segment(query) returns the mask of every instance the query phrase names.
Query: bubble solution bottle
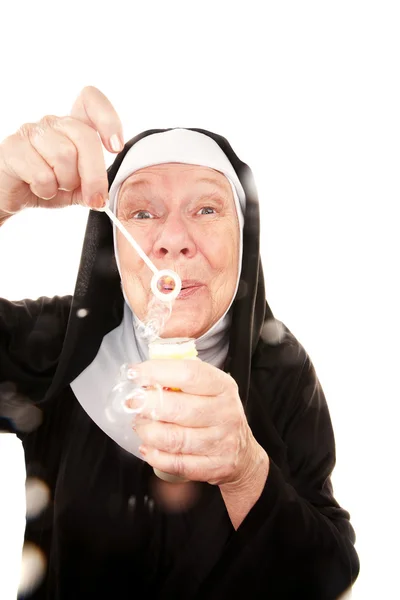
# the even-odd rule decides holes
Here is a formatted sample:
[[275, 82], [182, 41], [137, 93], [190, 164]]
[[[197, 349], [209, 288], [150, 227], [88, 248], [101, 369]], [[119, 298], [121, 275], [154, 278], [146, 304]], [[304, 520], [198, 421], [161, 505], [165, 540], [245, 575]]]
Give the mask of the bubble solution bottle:
[[[161, 338], [155, 341], [154, 341], [149, 344], [149, 359], [165, 360], [198, 360], [198, 354], [195, 343], [195, 340], [191, 338], [169, 338], [163, 339]], [[161, 479], [170, 483], [181, 483], [188, 480], [181, 477], [176, 476], [172, 474], [166, 473], [154, 468], [155, 474]], [[177, 392], [182, 391], [178, 388], [168, 388], [169, 390]]]

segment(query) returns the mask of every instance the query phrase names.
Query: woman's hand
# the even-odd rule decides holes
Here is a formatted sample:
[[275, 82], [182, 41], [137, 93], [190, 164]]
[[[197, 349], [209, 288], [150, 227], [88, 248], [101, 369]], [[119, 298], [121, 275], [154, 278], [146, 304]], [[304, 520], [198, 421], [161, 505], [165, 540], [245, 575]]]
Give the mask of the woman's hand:
[[26, 207], [61, 207], [73, 204], [81, 204], [95, 208], [101, 208], [108, 195], [108, 184], [102, 144], [109, 152], [119, 152], [123, 147], [123, 137], [121, 121], [111, 103], [97, 88], [89, 86], [84, 88], [75, 102], [70, 115], [62, 117], [46, 116], [38, 122], [25, 124], [14, 134], [4, 140], [0, 147], [0, 218], [5, 218]]
[[180, 360], [151, 360], [133, 367], [138, 376], [158, 384], [164, 388], [179, 388], [181, 392], [150, 390], [145, 392], [143, 400], [133, 399], [129, 402], [132, 408], [140, 408], [140, 413], [133, 424], [142, 442], [142, 454], [150, 465], [162, 471], [194, 481], [201, 481], [217, 485], [227, 490], [245, 489], [252, 481], [255, 471], [262, 462], [264, 470], [268, 458], [264, 450], [255, 440], [247, 421], [236, 383], [228, 374], [202, 361]]

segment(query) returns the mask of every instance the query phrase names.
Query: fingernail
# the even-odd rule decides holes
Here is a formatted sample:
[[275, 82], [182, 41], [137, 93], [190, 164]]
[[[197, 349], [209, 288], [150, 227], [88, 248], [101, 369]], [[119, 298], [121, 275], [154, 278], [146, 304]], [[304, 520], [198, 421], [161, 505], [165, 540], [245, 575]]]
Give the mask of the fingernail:
[[118, 135], [116, 134], [115, 134], [111, 136], [110, 141], [110, 145], [113, 151], [115, 152], [119, 152], [123, 149], [123, 145]]
[[56, 197], [57, 193], [56, 194], [52, 195], [54, 196], [48, 197], [41, 196], [41, 199], [48, 201], [51, 200]]
[[102, 195], [98, 192], [97, 192], [90, 198], [89, 205], [90, 207], [94, 209], [100, 209], [104, 208], [105, 204], [105, 201]]

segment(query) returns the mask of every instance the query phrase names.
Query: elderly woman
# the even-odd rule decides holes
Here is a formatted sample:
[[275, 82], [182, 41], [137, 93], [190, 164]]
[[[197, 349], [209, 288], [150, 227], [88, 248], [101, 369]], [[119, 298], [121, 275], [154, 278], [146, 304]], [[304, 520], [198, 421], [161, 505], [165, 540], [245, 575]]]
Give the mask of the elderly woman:
[[[74, 296], [0, 303], [0, 378], [14, 402], [0, 404], [3, 427], [16, 432], [23, 442], [28, 475], [40, 477], [49, 487], [52, 501], [44, 512], [27, 523], [26, 538], [41, 548], [47, 560], [46, 578], [30, 597], [56, 600], [111, 597], [206, 599], [238, 597], [282, 599], [335, 599], [355, 581], [359, 567], [349, 515], [334, 499], [330, 479], [335, 460], [334, 437], [325, 398], [308, 355], [287, 328], [276, 322], [266, 301], [259, 252], [259, 216], [257, 196], [249, 168], [239, 160], [225, 139], [208, 131], [182, 129], [146, 131], [123, 146], [121, 122], [109, 101], [95, 87], [84, 88], [68, 118], [45, 117], [37, 124], [27, 124], [0, 146], [0, 222], [27, 206], [60, 207], [78, 203], [100, 210], [108, 198], [110, 208], [158, 268], [174, 269], [182, 278], [182, 288], [161, 337], [195, 337], [199, 360], [148, 360], [148, 347], [139, 332], [151, 299], [150, 270], [101, 210], [90, 212]], [[160, 394], [148, 389], [138, 403], [141, 412], [132, 424], [131, 435], [137, 442], [137, 451], [129, 451], [103, 410], [121, 364], [130, 363], [133, 378], [149, 379], [165, 390]], [[154, 475], [153, 468], [186, 479], [184, 483], [164, 483]], [[118, 156], [106, 175], [101, 143]]]

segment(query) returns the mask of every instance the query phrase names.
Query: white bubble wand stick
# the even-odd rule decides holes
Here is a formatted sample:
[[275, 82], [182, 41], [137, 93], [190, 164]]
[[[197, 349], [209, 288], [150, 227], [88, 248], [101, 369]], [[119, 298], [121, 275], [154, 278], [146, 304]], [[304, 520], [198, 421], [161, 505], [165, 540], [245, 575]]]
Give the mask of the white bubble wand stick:
[[107, 204], [101, 211], [106, 213], [110, 219], [116, 226], [150, 269], [153, 273], [151, 284], [151, 289], [156, 298], [164, 302], [171, 302], [176, 299], [180, 292], [182, 287], [181, 279], [177, 273], [169, 269], [158, 270], [130, 233], [127, 230], [116, 216], [110, 209]]

